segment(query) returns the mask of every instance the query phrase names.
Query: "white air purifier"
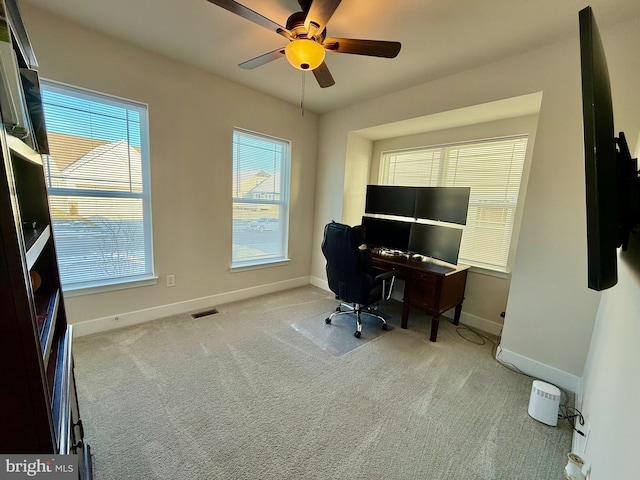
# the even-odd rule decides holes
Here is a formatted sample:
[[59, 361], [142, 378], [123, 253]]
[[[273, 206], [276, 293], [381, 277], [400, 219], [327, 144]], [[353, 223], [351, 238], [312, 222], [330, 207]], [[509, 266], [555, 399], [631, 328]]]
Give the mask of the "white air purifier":
[[528, 410], [528, 414], [533, 418], [549, 426], [556, 426], [558, 422], [558, 415], [561, 396], [560, 389], [553, 385], [537, 380], [533, 381]]

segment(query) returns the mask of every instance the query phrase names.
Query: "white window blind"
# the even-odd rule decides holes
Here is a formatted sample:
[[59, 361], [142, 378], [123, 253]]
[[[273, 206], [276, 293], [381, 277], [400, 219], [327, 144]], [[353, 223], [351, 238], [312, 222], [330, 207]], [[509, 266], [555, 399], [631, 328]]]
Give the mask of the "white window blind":
[[50, 82], [42, 82], [42, 97], [50, 149], [50, 154], [45, 160], [45, 172], [61, 279], [65, 290], [117, 284], [153, 277], [147, 110], [145, 105]]
[[233, 131], [233, 169], [232, 182], [233, 216], [232, 267], [237, 267], [275, 262], [287, 259], [288, 218], [289, 208], [289, 186], [290, 142], [238, 129]]
[[506, 271], [527, 146], [527, 136], [512, 137], [391, 152], [386, 152], [382, 155], [380, 184], [419, 186], [467, 186], [471, 188], [467, 223], [464, 229], [459, 258], [459, 262], [499, 271]]

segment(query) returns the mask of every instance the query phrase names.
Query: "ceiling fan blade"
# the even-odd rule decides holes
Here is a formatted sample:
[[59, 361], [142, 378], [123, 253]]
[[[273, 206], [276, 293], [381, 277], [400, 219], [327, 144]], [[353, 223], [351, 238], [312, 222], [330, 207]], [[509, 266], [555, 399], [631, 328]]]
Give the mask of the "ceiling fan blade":
[[331, 86], [335, 84], [335, 81], [332, 76], [325, 62], [323, 62], [320, 66], [313, 70], [314, 75], [318, 83], [321, 88], [326, 88]]
[[401, 48], [401, 43], [388, 41], [365, 40], [342, 38], [327, 38], [323, 44], [326, 50], [342, 53], [354, 54], [371, 56], [389, 58], [395, 58], [398, 54]]
[[309, 36], [313, 36], [324, 31], [326, 25], [337, 8], [340, 4], [342, 0], [313, 0], [309, 10], [305, 19], [305, 27], [307, 30]]
[[284, 27], [256, 12], [233, 0], [207, 0], [211, 3], [221, 7], [232, 13], [277, 33], [289, 39], [292, 39], [292, 34]]
[[254, 58], [241, 63], [238, 66], [241, 68], [249, 70], [258, 67], [274, 60], [276, 60], [284, 56], [285, 52], [284, 47], [276, 50], [269, 52]]

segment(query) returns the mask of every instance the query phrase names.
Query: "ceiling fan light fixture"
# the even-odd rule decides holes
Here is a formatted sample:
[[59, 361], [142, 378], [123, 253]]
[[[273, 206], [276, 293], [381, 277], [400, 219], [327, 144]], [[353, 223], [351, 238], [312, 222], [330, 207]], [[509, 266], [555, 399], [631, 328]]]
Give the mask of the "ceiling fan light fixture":
[[313, 70], [323, 63], [325, 56], [325, 52], [324, 47], [315, 41], [310, 39], [297, 39], [290, 42], [285, 48], [285, 55], [290, 64], [297, 69], [305, 71], [306, 70]]

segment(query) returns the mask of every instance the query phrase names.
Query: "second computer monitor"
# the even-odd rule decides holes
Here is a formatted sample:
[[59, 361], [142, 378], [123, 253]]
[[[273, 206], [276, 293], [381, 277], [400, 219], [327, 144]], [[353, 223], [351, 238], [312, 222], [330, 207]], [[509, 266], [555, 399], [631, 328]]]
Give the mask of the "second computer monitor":
[[408, 250], [413, 253], [438, 259], [451, 264], [457, 264], [463, 230], [458, 228], [419, 223], [413, 223], [411, 226]]
[[367, 185], [365, 204], [365, 213], [376, 214], [382, 214], [414, 218], [417, 188], [413, 187], [390, 185]]
[[444, 222], [454, 223], [465, 225], [466, 223], [470, 192], [470, 187], [427, 187], [417, 189], [417, 194], [415, 214], [416, 218], [426, 219]]
[[409, 240], [412, 223], [407, 222], [385, 219], [364, 216], [362, 219], [362, 224], [364, 228], [365, 243], [370, 247], [378, 247], [395, 250], [407, 251], [409, 246]]

